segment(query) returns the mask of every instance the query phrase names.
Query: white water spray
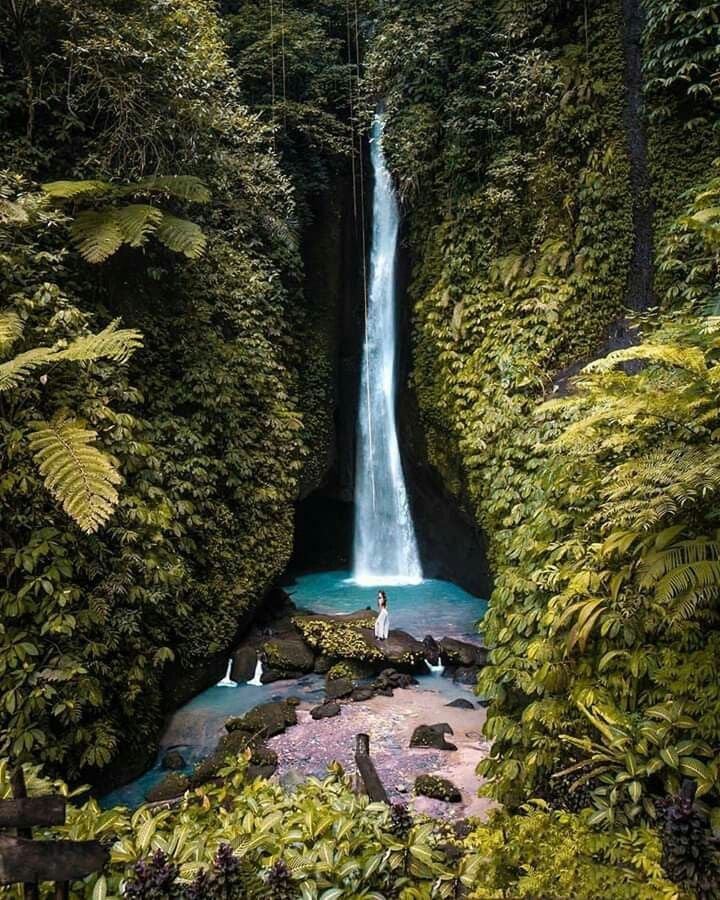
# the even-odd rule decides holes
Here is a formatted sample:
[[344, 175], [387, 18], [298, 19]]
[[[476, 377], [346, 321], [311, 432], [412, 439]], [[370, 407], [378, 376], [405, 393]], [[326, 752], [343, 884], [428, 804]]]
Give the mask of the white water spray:
[[253, 678], [247, 682], [248, 685], [260, 687], [263, 686], [262, 680], [263, 670], [263, 665], [262, 660], [258, 657], [256, 664], [256, 666]]
[[435, 665], [431, 664], [426, 658], [425, 662], [427, 667], [434, 676], [440, 676], [444, 673], [445, 667], [442, 661], [442, 659], [439, 655], [438, 659], [438, 663]]
[[216, 683], [218, 687], [230, 687], [232, 688], [237, 687], [237, 683], [230, 678], [233, 663], [233, 659], [229, 658], [225, 676], [220, 682]]
[[371, 264], [360, 393], [356, 471], [353, 581], [361, 585], [416, 584], [422, 582], [422, 572], [400, 456], [395, 415], [396, 385], [396, 288], [395, 277], [399, 214], [398, 203], [382, 151], [384, 116], [378, 112], [372, 128], [371, 158], [374, 177]]

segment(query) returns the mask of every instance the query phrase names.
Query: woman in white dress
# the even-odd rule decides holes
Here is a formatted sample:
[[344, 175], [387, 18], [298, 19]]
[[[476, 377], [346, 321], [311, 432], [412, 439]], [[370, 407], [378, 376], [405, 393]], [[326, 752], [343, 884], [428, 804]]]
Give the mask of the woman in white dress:
[[384, 640], [388, 638], [389, 626], [389, 615], [387, 605], [387, 597], [384, 591], [378, 592], [378, 607], [379, 611], [375, 623], [375, 636], [380, 640]]

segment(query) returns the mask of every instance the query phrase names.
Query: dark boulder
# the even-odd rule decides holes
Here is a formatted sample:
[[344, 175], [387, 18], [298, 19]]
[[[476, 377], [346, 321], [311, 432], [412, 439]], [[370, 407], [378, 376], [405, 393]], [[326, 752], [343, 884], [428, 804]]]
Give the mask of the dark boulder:
[[326, 696], [328, 700], [333, 700], [350, 696], [354, 688], [352, 680], [345, 678], [339, 678], [327, 681], [325, 688]]
[[258, 656], [257, 651], [250, 647], [241, 647], [232, 655], [231, 679], [239, 683], [244, 683], [250, 680], [254, 677]]
[[301, 678], [304, 673], [299, 671], [290, 671], [271, 668], [267, 668], [263, 673], [261, 677], [261, 684], [269, 684], [283, 680], [295, 680]]
[[416, 794], [443, 801], [453, 803], [461, 802], [462, 798], [460, 790], [449, 780], [438, 776], [430, 775], [421, 775], [416, 779], [414, 789]]
[[315, 663], [315, 656], [313, 652], [299, 635], [273, 639], [262, 646], [264, 654], [271, 669], [289, 672], [309, 673], [313, 671]]
[[241, 730], [265, 739], [283, 733], [287, 727], [297, 724], [296, 710], [294, 705], [284, 702], [271, 702], [256, 706], [243, 716], [228, 720], [225, 725], [227, 732]]
[[438, 644], [439, 651], [445, 664], [466, 667], [472, 667], [483, 666], [487, 664], [488, 651], [483, 647], [467, 642], [445, 637]]
[[447, 707], [470, 710], [476, 709], [474, 705], [471, 701], [464, 698], [458, 698], [446, 704]]
[[187, 776], [176, 773], [172, 773], [167, 776], [158, 784], [153, 787], [146, 793], [145, 798], [147, 802], [152, 803], [176, 799], [183, 796], [186, 791], [190, 789], [190, 781]]
[[317, 674], [326, 674], [332, 668], [332, 662], [330, 658], [326, 656], [320, 655], [315, 658], [313, 671]]
[[178, 750], [172, 749], [164, 754], [161, 765], [163, 769], [167, 770], [176, 771], [183, 770], [186, 766], [186, 762], [182, 754]]
[[443, 750], [457, 750], [456, 746], [445, 739], [445, 734], [453, 734], [452, 730], [447, 723], [440, 723], [435, 725], [419, 725], [414, 731], [411, 738], [409, 747], [414, 748], [427, 748]]
[[356, 687], [351, 694], [351, 699], [356, 702], [364, 702], [373, 698], [374, 692], [371, 687]]
[[340, 705], [333, 700], [331, 700], [313, 708], [310, 713], [312, 718], [316, 720], [335, 717], [339, 715], [341, 711]]
[[468, 685], [476, 685], [479, 673], [479, 667], [475, 666], [471, 666], [467, 667], [458, 667], [453, 674], [453, 681], [457, 683]]

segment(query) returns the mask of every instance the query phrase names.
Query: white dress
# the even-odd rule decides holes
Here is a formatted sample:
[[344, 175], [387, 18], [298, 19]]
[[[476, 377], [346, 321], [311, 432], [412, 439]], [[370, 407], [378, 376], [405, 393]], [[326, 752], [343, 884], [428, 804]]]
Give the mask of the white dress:
[[376, 638], [383, 639], [387, 639], [389, 630], [389, 615], [386, 607], [381, 607], [375, 622], [374, 630]]

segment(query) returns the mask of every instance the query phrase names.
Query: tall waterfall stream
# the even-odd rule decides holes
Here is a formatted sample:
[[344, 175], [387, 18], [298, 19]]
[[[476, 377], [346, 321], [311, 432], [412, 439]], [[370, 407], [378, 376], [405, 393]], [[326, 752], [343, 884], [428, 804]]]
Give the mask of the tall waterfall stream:
[[396, 424], [396, 355], [397, 333], [396, 284], [396, 258], [399, 224], [399, 207], [382, 149], [384, 122], [382, 113], [378, 113], [373, 126], [371, 140], [371, 159], [374, 178], [373, 201], [373, 221], [369, 285], [367, 295], [366, 333], [363, 354], [357, 436], [353, 581], [361, 585], [416, 584], [422, 582], [422, 572], [401, 461]]

